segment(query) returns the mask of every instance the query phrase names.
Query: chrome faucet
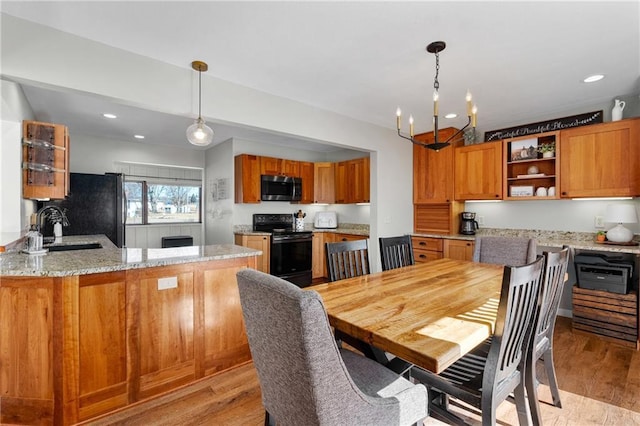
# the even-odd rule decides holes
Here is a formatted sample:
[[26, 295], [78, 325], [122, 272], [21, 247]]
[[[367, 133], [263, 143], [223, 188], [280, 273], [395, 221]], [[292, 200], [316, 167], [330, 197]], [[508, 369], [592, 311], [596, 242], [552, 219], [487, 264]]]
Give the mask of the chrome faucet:
[[47, 212], [52, 211], [51, 216], [54, 216], [55, 219], [59, 219], [64, 227], [70, 225], [64, 212], [60, 207], [53, 205], [47, 205], [38, 210], [36, 214], [36, 229], [40, 232], [42, 228], [42, 222], [43, 218], [47, 216]]

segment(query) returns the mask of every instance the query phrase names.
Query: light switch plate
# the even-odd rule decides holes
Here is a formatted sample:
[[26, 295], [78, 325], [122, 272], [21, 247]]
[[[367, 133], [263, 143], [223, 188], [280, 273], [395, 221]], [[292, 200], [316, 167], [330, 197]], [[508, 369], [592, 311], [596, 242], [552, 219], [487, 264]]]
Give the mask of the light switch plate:
[[158, 281], [158, 290], [164, 290], [168, 289], [177, 288], [178, 284], [177, 277], [165, 277], [163, 278], [159, 278]]
[[595, 216], [594, 221], [594, 227], [596, 228], [603, 229], [604, 227], [604, 223], [603, 216]]

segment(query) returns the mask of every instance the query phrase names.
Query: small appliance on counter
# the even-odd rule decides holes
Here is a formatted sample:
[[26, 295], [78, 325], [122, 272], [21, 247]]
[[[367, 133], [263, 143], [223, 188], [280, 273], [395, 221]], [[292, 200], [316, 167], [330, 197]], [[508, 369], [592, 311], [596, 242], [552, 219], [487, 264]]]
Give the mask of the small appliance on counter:
[[315, 213], [314, 222], [314, 227], [321, 229], [333, 229], [337, 228], [338, 224], [337, 219], [337, 213], [334, 211], [324, 211]]
[[479, 227], [478, 223], [475, 219], [475, 212], [462, 212], [461, 215], [460, 230], [460, 234], [467, 235], [475, 235], [475, 231], [480, 228]]

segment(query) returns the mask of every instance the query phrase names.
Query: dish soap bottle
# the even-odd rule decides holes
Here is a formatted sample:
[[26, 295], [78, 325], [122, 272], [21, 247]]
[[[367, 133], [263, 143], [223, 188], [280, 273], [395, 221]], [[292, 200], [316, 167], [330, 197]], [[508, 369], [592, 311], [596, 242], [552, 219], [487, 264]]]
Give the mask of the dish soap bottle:
[[53, 229], [55, 240], [58, 241], [61, 239], [62, 235], [62, 225], [60, 222], [56, 222], [54, 225]]

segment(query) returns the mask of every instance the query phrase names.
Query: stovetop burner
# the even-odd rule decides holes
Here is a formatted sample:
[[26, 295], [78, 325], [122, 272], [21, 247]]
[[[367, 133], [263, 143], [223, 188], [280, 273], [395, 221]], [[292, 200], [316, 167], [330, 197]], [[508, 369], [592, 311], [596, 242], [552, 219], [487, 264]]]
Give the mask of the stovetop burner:
[[302, 235], [311, 234], [311, 231], [297, 231], [294, 227], [294, 219], [293, 214], [253, 214], [253, 230], [259, 232], [269, 232], [282, 235], [287, 234], [295, 234]]

